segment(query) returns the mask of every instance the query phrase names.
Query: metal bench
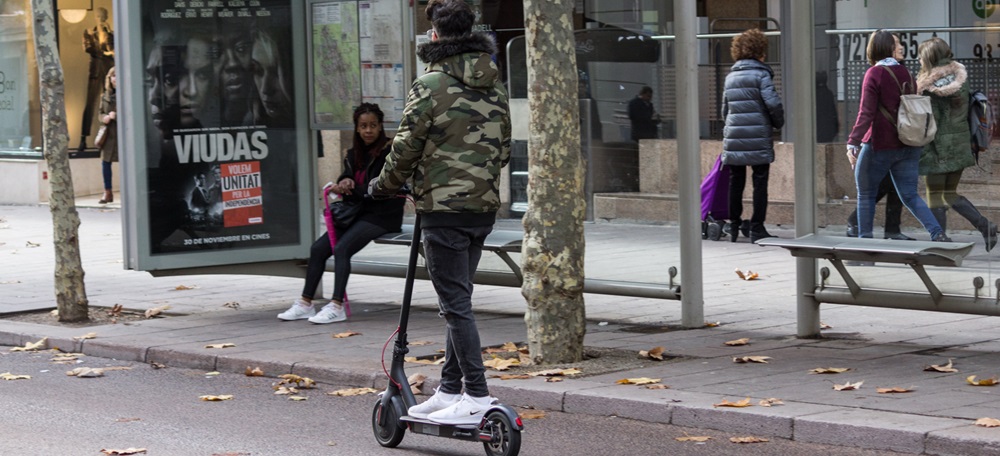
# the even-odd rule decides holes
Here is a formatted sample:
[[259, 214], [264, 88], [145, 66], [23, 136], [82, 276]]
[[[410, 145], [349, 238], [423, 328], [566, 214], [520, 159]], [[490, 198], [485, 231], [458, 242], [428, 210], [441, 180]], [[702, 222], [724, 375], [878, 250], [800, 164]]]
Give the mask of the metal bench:
[[[478, 268], [473, 281], [478, 284], [499, 286], [522, 287], [523, 277], [520, 265], [509, 254], [520, 253], [524, 232], [514, 230], [494, 230], [485, 240], [483, 250], [497, 255], [509, 269], [509, 271], [493, 270]], [[665, 284], [586, 278], [584, 282], [584, 292], [589, 293], [676, 300], [680, 300], [680, 285], [675, 283], [677, 272], [675, 268], [669, 268], [669, 283]], [[351, 273], [390, 277], [405, 278], [406, 266], [403, 261], [398, 262], [365, 260], [356, 257], [352, 260]], [[385, 234], [374, 240], [374, 244], [408, 246], [412, 240], [413, 225], [404, 225], [402, 232]], [[415, 278], [428, 280], [429, 276], [425, 267], [417, 267]], [[327, 271], [333, 271], [333, 257], [327, 263]]]
[[[850, 238], [810, 234], [796, 239], [767, 238], [756, 243], [762, 246], [775, 246], [785, 248], [795, 257], [822, 259], [830, 261], [843, 279], [846, 286], [830, 286], [826, 282], [831, 273], [827, 267], [820, 268], [821, 281], [813, 293], [813, 298], [819, 303], [829, 303], [995, 316], [1000, 316], [1000, 279], [996, 283], [998, 290], [996, 298], [980, 298], [978, 290], [984, 286], [984, 280], [978, 276], [972, 281], [976, 291], [975, 296], [947, 294], [943, 293], [927, 273], [924, 266], [959, 267], [975, 245], [967, 242], [948, 242], [904, 241]], [[860, 286], [849, 271], [847, 266], [858, 265], [872, 265], [876, 263], [906, 264], [917, 274], [927, 290], [926, 294], [906, 290]], [[800, 311], [799, 320], [811, 319], [814, 315], [803, 315]]]

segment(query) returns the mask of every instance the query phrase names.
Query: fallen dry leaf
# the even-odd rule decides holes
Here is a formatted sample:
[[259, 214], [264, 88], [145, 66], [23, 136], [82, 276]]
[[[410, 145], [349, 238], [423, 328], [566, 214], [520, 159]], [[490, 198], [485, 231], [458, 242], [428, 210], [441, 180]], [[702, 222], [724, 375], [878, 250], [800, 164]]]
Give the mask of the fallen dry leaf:
[[661, 346], [657, 346], [647, 351], [643, 350], [639, 351], [639, 356], [646, 358], [656, 359], [662, 361], [665, 348]]
[[218, 344], [210, 344], [205, 346], [206, 349], [220, 349], [236, 347], [236, 344], [232, 343], [222, 343]]
[[949, 359], [947, 364], [943, 365], [932, 365], [924, 367], [924, 371], [933, 371], [947, 373], [955, 373], [959, 371], [953, 367], [952, 359]]
[[759, 274], [749, 270], [745, 273], [738, 268], [736, 268], [735, 271], [736, 275], [741, 279], [747, 281], [757, 279], [759, 276]]
[[224, 307], [231, 308], [235, 310], [237, 310], [241, 307], [239, 302], [232, 301], [234, 302], [227, 302], [222, 305]]
[[338, 333], [333, 335], [332, 334], [332, 338], [338, 339], [351, 337], [354, 336], [361, 335], [361, 333], [353, 331], [349, 331], [347, 332]]
[[107, 455], [125, 455], [146, 454], [148, 449], [144, 448], [137, 448], [131, 447], [126, 449], [102, 449], [101, 452]]
[[583, 372], [576, 368], [569, 368], [565, 369], [559, 368], [550, 369], [539, 371], [531, 372], [527, 375], [536, 376], [558, 376], [577, 375]]
[[770, 407], [774, 405], [784, 405], [783, 401], [777, 398], [769, 398], [761, 400], [761, 401], [757, 404], [763, 407]]
[[114, 421], [116, 422], [126, 422], [141, 421], [141, 419], [139, 418], [134, 417], [130, 418], [119, 418]]
[[280, 386], [275, 386], [275, 390], [274, 395], [284, 395], [297, 394], [299, 389], [293, 387], [289, 387], [278, 385]]
[[768, 356], [744, 356], [742, 357], [733, 357], [733, 363], [768, 363], [768, 360], [773, 359]]
[[221, 373], [217, 371], [213, 371], [209, 372], [206, 372], [204, 375], [207, 377], [212, 377], [221, 375]]
[[733, 340], [725, 342], [724, 345], [731, 346], [739, 346], [748, 345], [751, 339], [747, 338], [741, 338], [739, 339]]
[[545, 382], [553, 383], [556, 382], [560, 382], [564, 381], [564, 378], [562, 377], [546, 377], [545, 380]]
[[881, 394], [900, 393], [908, 393], [914, 391], [911, 389], [901, 387], [881, 388], [876, 388], [877, 393]]
[[264, 376], [264, 373], [260, 367], [256, 367], [252, 368], [248, 365], [245, 370], [245, 375], [248, 376], [252, 377], [259, 376]]
[[745, 436], [743, 437], [731, 437], [729, 440], [734, 443], [738, 443], [742, 444], [747, 443], [758, 443], [769, 442], [769, 439], [752, 436]]
[[380, 391], [373, 388], [365, 387], [361, 387], [355, 388], [344, 389], [328, 392], [327, 395], [344, 397], [364, 395], [367, 394], [374, 394]]
[[39, 350], [43, 348], [48, 338], [46, 337], [36, 342], [30, 342], [26, 343], [24, 347], [14, 347], [10, 349], [11, 352], [28, 351], [35, 351]]
[[540, 419], [545, 417], [546, 413], [542, 410], [528, 409], [520, 411], [519, 416], [524, 419]]
[[229, 400], [233, 399], [234, 395], [204, 395], [198, 397], [203, 401], [222, 401]]
[[822, 322], [820, 322], [820, 329], [823, 330], [832, 329], [832, 326], [829, 325]]
[[39, 247], [42, 244], [38, 243], [35, 243], [31, 241], [26, 241], [26, 247], [31, 248]]
[[854, 383], [848, 382], [844, 384], [834, 384], [832, 389], [839, 391], [848, 391], [860, 389], [860, 388], [864, 382], [863, 381], [859, 381]]
[[408, 383], [411, 389], [411, 392], [416, 395], [422, 394], [421, 389], [426, 379], [426, 375], [420, 373], [416, 373], [408, 376]]
[[518, 359], [513, 359], [496, 358], [483, 362], [483, 365], [488, 368], [495, 370], [500, 371], [508, 370], [511, 366], [515, 366], [520, 364]]
[[179, 285], [174, 288], [175, 291], [179, 291], [190, 290], [198, 288], [198, 286], [196, 285], [190, 285], [192, 286], [185, 285], [181, 284], [183, 285]]
[[60, 354], [50, 359], [51, 362], [58, 364], [68, 364], [77, 362], [80, 357], [86, 355], [79, 353], [63, 353], [65, 354]]
[[717, 327], [721, 325], [721, 322], [705, 322], [704, 325], [705, 327], [709, 327], [709, 328], [713, 327]]
[[72, 338], [72, 339], [77, 340], [82, 340], [93, 339], [97, 337], [97, 333], [95, 332], [91, 332], [81, 336], [77, 336]]
[[154, 369], [160, 369], [168, 367], [165, 364], [157, 362], [150, 362], [150, 366]]
[[421, 358], [413, 357], [405, 357], [404, 361], [412, 363], [434, 365], [440, 365], [444, 363], [444, 357], [433, 357], [430, 359]]
[[713, 438], [709, 436], [692, 436], [686, 435], [682, 437], [676, 437], [675, 440], [682, 442], [705, 442]]
[[148, 309], [144, 312], [144, 316], [148, 319], [158, 315], [172, 307], [168, 304], [164, 305]]
[[670, 387], [669, 385], [661, 384], [652, 384], [648, 385], [645, 385], [644, 388], [647, 389], [655, 390], [664, 389], [669, 389]]
[[491, 377], [494, 378], [498, 378], [501, 380], [508, 380], [525, 379], [529, 379], [533, 377], [528, 374], [502, 374], [502, 375]]
[[498, 353], [515, 352], [519, 350], [516, 344], [512, 342], [507, 342], [500, 347], [490, 347], [483, 350], [483, 353], [488, 354]]
[[288, 399], [294, 401], [304, 401], [308, 399], [307, 397], [301, 396], [289, 396]]
[[994, 377], [977, 380], [975, 374], [966, 378], [967, 383], [976, 386], [994, 386], [998, 384], [998, 378]]
[[815, 374], [838, 374], [852, 370], [849, 368], [838, 368], [828, 367], [826, 368], [815, 368], [809, 371], [810, 373]]
[[284, 374], [279, 376], [277, 376], [283, 380], [278, 384], [290, 384], [294, 383], [297, 387], [305, 389], [315, 388], [315, 381], [308, 377], [302, 377], [298, 375], [294, 374]]
[[73, 376], [81, 378], [93, 378], [100, 377], [104, 376], [104, 370], [99, 368], [80, 367], [66, 372], [66, 376]]
[[627, 384], [642, 385], [658, 383], [662, 380], [658, 378], [638, 377], [640, 378], [627, 378], [616, 381], [616, 384]]
[[1000, 419], [986, 417], [982, 418], [978, 418], [974, 425], [985, 427], [996, 427], [1000, 426]]
[[713, 404], [714, 407], [735, 407], [739, 408], [752, 406], [751, 399], [748, 397], [744, 399], [737, 402], [731, 402], [724, 398], [720, 403]]
[[123, 306], [120, 304], [115, 304], [112, 308], [107, 311], [107, 315], [110, 317], [115, 317], [120, 316], [120, 315], [123, 310]]
[[30, 375], [11, 374], [9, 371], [4, 373], [0, 373], [0, 379], [9, 381], [14, 380], [31, 379]]

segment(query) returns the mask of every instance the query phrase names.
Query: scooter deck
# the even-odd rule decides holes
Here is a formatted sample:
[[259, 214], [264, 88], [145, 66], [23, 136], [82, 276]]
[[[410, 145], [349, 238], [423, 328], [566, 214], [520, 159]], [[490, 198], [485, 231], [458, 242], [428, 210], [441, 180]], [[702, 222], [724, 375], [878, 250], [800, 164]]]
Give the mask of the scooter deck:
[[422, 434], [475, 441], [489, 441], [492, 437], [487, 434], [481, 434], [479, 427], [479, 423], [475, 424], [466, 424], [460, 425], [444, 424], [425, 419], [418, 418], [410, 416], [402, 416], [399, 421], [406, 423], [411, 432]]

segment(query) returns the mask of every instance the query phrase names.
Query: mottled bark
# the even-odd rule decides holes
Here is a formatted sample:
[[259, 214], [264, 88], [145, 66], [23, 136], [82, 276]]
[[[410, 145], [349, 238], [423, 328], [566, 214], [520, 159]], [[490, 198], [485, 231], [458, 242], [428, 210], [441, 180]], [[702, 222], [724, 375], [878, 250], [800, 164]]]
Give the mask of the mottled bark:
[[528, 149], [529, 160], [528, 209], [523, 218], [525, 234], [522, 256], [524, 279], [521, 292], [529, 304], [525, 318], [530, 356], [535, 363], [544, 364], [574, 362], [582, 359], [585, 330], [585, 307], [582, 293], [584, 281], [584, 239], [583, 224], [586, 214], [584, 190], [585, 167], [581, 153], [575, 46], [572, 21], [573, 0], [524, 0], [526, 34], [529, 108], [531, 113]]
[[88, 301], [86, 297], [78, 234], [80, 222], [74, 199], [74, 192], [67, 148], [68, 142], [64, 90], [64, 79], [56, 41], [56, 31], [52, 8], [53, 4], [50, 0], [32, 0], [34, 38], [40, 83], [40, 96], [43, 124], [44, 155], [49, 170], [50, 194], [50, 210], [53, 221], [53, 239], [55, 254], [55, 292], [60, 321], [67, 322], [88, 320]]

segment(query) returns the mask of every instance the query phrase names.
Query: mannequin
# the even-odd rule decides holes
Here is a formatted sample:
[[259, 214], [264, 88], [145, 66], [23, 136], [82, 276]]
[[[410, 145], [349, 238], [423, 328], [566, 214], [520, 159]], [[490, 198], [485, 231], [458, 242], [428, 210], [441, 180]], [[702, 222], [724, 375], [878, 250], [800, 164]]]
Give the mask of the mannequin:
[[105, 78], [109, 69], [114, 66], [114, 38], [112, 29], [108, 21], [108, 11], [101, 7], [95, 9], [96, 26], [83, 32], [83, 50], [90, 55], [89, 77], [85, 105], [81, 123], [79, 151], [83, 151], [86, 147], [86, 139], [92, 129], [93, 115], [101, 96]]

